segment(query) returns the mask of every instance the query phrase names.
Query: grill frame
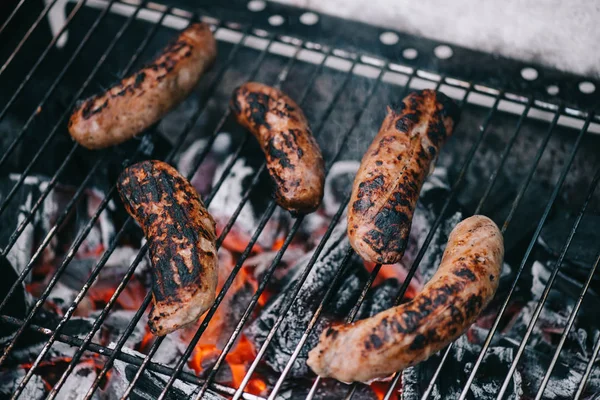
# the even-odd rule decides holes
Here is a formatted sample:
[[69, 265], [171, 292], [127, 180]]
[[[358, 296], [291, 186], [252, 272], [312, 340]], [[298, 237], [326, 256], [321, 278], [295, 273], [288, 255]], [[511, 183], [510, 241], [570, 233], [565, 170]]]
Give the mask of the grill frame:
[[[78, 346], [78, 358], [82, 355], [84, 351], [91, 351], [110, 356], [105, 368], [98, 376], [91, 390], [97, 389], [102, 377], [110, 368], [114, 360], [117, 358], [141, 367], [130, 386], [129, 391], [146, 368], [150, 370], [169, 374], [170, 378], [160, 398], [162, 398], [177, 378], [200, 386], [200, 391], [197, 395], [197, 399], [209, 388], [220, 391], [238, 398], [242, 397], [250, 399], [254, 399], [259, 397], [242, 392], [258, 362], [259, 358], [254, 361], [240, 388], [232, 389], [212, 382], [219, 367], [241, 331], [245, 321], [240, 321], [213, 369], [206, 380], [201, 380], [189, 373], [182, 372], [183, 367], [191, 353], [197, 341], [208, 323], [209, 318], [203, 323], [178, 364], [175, 368], [169, 368], [152, 362], [151, 358], [162, 342], [161, 338], [155, 341], [148, 355], [143, 359], [129, 355], [121, 351], [123, 344], [150, 302], [150, 295], [148, 294], [136, 315], [114, 350], [91, 343], [93, 331], [83, 340], [59, 333], [63, 324], [69, 319], [78, 304], [69, 308], [71, 314], [67, 313], [61, 320], [61, 324], [54, 331], [38, 326], [30, 325], [33, 316], [43, 303], [44, 295], [36, 304], [25, 320], [18, 320], [12, 317], [2, 316], [3, 321], [19, 325], [18, 336], [28, 327], [51, 337], [27, 375], [21, 382], [15, 394], [15, 398], [25, 386], [54, 340]], [[512, 209], [503, 227], [503, 232], [513, 218], [515, 210], [519, 205], [531, 181], [548, 142], [562, 115], [569, 115], [583, 120], [583, 126], [579, 131], [575, 144], [569, 157], [569, 161], [564, 166], [560, 177], [553, 189], [551, 197], [547, 203], [543, 217], [540, 219], [525, 256], [522, 261], [516, 278], [508, 296], [503, 305], [502, 311], [498, 316], [482, 350], [461, 398], [465, 398], [468, 392], [468, 386], [475, 376], [478, 367], [493, 336], [496, 332], [497, 325], [509, 301], [521, 273], [551, 209], [559, 193], [572, 164], [582, 139], [588, 133], [588, 129], [591, 123], [598, 120], [593, 109], [587, 110], [573, 109], [573, 104], [578, 106], [587, 104], [589, 97], [582, 99], [565, 98], [557, 104], [553, 103], [545, 103], [546, 97], [539, 94], [539, 90], [531, 86], [519, 89], [528, 95], [520, 102], [525, 106], [509, 142], [504, 151], [499, 165], [490, 179], [476, 211], [481, 210], [490, 193], [498, 175], [510, 153], [510, 149], [517, 138], [524, 120], [528, 119], [531, 108], [550, 109], [554, 111], [552, 120], [548, 128], [548, 132], [538, 152], [530, 170], [513, 203]], [[488, 128], [493, 117], [499, 109], [500, 102], [504, 100], [516, 101], [513, 92], [515, 88], [507, 85], [499, 89], [488, 88], [480, 85], [478, 80], [468, 79], [468, 88], [456, 85], [466, 90], [464, 96], [461, 107], [468, 101], [471, 93], [477, 92], [493, 96], [494, 102], [481, 126], [477, 141], [472, 146], [458, 176], [452, 188], [451, 193], [411, 268], [407, 279], [401, 287], [397, 302], [401, 301], [405, 291], [437, 229], [448, 206], [457, 194], [461, 183], [486, 134]], [[140, 11], [150, 5], [143, 3], [136, 7], [136, 12], [130, 17], [110, 43], [99, 63], [74, 98], [73, 103], [65, 108], [65, 112], [59, 119], [41, 148], [34, 157], [20, 179], [6, 198], [2, 200], [0, 207], [0, 214], [5, 211], [7, 205], [23, 182], [31, 167], [42, 154], [46, 146], [57, 134], [60, 122], [68, 115], [75, 101], [82, 94], [86, 87], [93, 83], [95, 75], [102, 66], [104, 61]], [[268, 46], [260, 52], [260, 56], [249, 76], [249, 80], [257, 73], [269, 52], [274, 42], [292, 44], [297, 48], [294, 56], [289, 58], [289, 62], [278, 77], [274, 85], [281, 86], [285, 80], [301, 49], [313, 49], [310, 39], [300, 39], [286, 35], [282, 37], [278, 34], [276, 29], [272, 29], [264, 36], [269, 42]], [[384, 74], [391, 71], [396, 72], [389, 67], [394, 57], [386, 57], [383, 53], [384, 64], [377, 67], [379, 72], [362, 105], [354, 115], [352, 126], [346, 133], [337, 153], [333, 160], [328, 160], [328, 168], [335, 161], [343, 149], [346, 141], [352, 134], [372, 98], [375, 94]], [[79, 234], [67, 256], [44, 292], [46, 297], [62, 272], [75, 254], [77, 249], [89, 232], [91, 228], [111, 199], [115, 192], [113, 186], [84, 230]], [[238, 272], [268, 220], [275, 210], [275, 204], [272, 200], [263, 215], [257, 230], [253, 238], [246, 248], [228, 281], [219, 295], [215, 304], [208, 313], [214, 312], [231, 284], [234, 276]], [[298, 218], [272, 263], [265, 277], [260, 283], [259, 287], [246, 311], [244, 318], [248, 318], [260, 295], [265, 288], [273, 271], [302, 222], [302, 218]], [[434, 83], [437, 88], [446, 85], [453, 86], [449, 80], [454, 79], [455, 75], [445, 76], [444, 68], [440, 66], [437, 80], [428, 69], [414, 66], [411, 73], [406, 75], [408, 80], [402, 90], [405, 94], [409, 89], [413, 79], [424, 79]], [[110, 311], [116, 299], [125, 286], [144, 254], [146, 248], [142, 248], [107, 306], [94, 325], [97, 331], [100, 327], [103, 319]], [[167, 157], [167, 161], [171, 161], [184, 142], [186, 136], [194, 124], [195, 120], [201, 116], [212, 95], [211, 93], [203, 98], [203, 104], [185, 126], [173, 150]], [[329, 57], [340, 57], [342, 54], [336, 46], [323, 46], [328, 50], [319, 49], [324, 55], [323, 62], [315, 67], [314, 75], [301, 98], [300, 105], [304, 101], [315, 79], [320, 73]], [[314, 255], [294, 288], [294, 294], [285, 307], [288, 311], [300, 287], [316, 260], [335, 224], [335, 219], [324, 238], [320, 242]], [[109, 256], [116, 246], [118, 239], [131, 219], [126, 224], [117, 235], [112, 246], [98, 262], [94, 271], [78, 296], [79, 301], [83, 298], [85, 292], [93, 283]], [[56, 87], [64, 77], [70, 64], [84, 47], [87, 42], [104, 17], [109, 14], [109, 9], [105, 8], [99, 15], [97, 21], [89, 30], [89, 35], [82, 40], [77, 52], [73, 54], [69, 61], [55, 82]], [[39, 208], [51, 190], [58, 182], [58, 178], [68, 164], [79, 145], [74, 144], [67, 157], [53, 176], [48, 187], [34, 207]], [[66, 218], [69, 209], [72, 208], [88, 183], [88, 180], [106, 160], [107, 155], [96, 162], [60, 218]], [[229, 232], [243, 205], [248, 200], [250, 193], [257, 183], [258, 177], [264, 169], [264, 164], [256, 173], [253, 182], [245, 194], [244, 199], [219, 239], [218, 245], [222, 244], [225, 235]], [[246, 133], [246, 138], [239, 145], [220, 180], [206, 200], [209, 203], [240, 154], [250, 135]], [[346, 75], [345, 82], [349, 81], [354, 75], [355, 65], [362, 64], [373, 66], [373, 61], [366, 63], [362, 53], [344, 52], [352, 62], [352, 66]], [[373, 271], [366, 285], [363, 289], [358, 302], [348, 317], [348, 321], [353, 320], [362, 301], [365, 297], [381, 266], [379, 264]], [[23, 280], [41, 254], [44, 247], [48, 245], [61, 220], [60, 220], [44, 240], [42, 246], [37, 250], [20, 279]], [[229, 113], [225, 112], [211, 136], [211, 141], [192, 170], [196, 171], [206, 156], [212, 143], [227, 120]], [[1, 255], [6, 255], [26, 226], [30, 223], [34, 212], [20, 224], [16, 231], [12, 234], [9, 242], [3, 250]], [[36, 117], [33, 113], [31, 117], [23, 128], [16, 141], [11, 144], [0, 160], [0, 166], [4, 165], [12, 151], [23, 138], [30, 122]], [[317, 135], [331, 114], [345, 86], [343, 84], [339, 89], [315, 131]], [[124, 73], [133, 66], [154, 33], [148, 33], [146, 41], [142, 43], [131, 59]], [[592, 278], [598, 264], [599, 257], [591, 270], [588, 281], [584, 287], [577, 307], [572, 314], [574, 318], [588, 289]], [[291, 17], [300, 14], [302, 10], [296, 10], [281, 6], [269, 4], [267, 12], [283, 10]], [[243, 35], [257, 34], [256, 28], [264, 22], [254, 20], [252, 24], [244, 24], [244, 20], [238, 25], [245, 27]], [[232, 60], [228, 59], [211, 82], [212, 91], [219, 83]], [[68, 369], [50, 395], [52, 399], [68, 375], [76, 365], [77, 357], [73, 357]], [[20, 87], [0, 113], [0, 120], [6, 115], [8, 110], [22, 90], [27, 81], [23, 81]], [[317, 310], [306, 332], [309, 332], [319, 316], [327, 297], [333, 294], [329, 289]], [[232, 25], [224, 21], [216, 21], [211, 17], [202, 17], [215, 25], [215, 29], [222, 29], [226, 24], [228, 29], [232, 29]], [[161, 18], [165, 18], [170, 15], [181, 16], [173, 7], [166, 7], [161, 13]], [[557, 262], [555, 272], [559, 269], [572, 238], [571, 234], [563, 249], [564, 251]], [[429, 394], [449, 352], [448, 347], [438, 370], [430, 385]], [[397, 373], [387, 393], [386, 398], [390, 397], [395, 386], [400, 379]], [[138, 151], [128, 162], [135, 160], [144, 150], [145, 144], [143, 140], [138, 147]], [[8, 353], [15, 346], [16, 338], [9, 346], [8, 350], [0, 358], [0, 365], [6, 360]], [[594, 192], [600, 175], [597, 173], [590, 187], [590, 197]], [[70, 14], [74, 17], [87, 0], [81, 0]], [[42, 21], [47, 13], [57, 0], [48, 5], [37, 20]], [[593, 365], [590, 363], [580, 387], [580, 394]], [[11, 294], [15, 292], [16, 284], [7, 297], [0, 304], [0, 311], [5, 307]], [[53, 88], [39, 103], [39, 107], [43, 106], [51, 96]], [[425, 48], [435, 42], [412, 38], [415, 42], [424, 43]], [[6, 23], [0, 27], [0, 35], [16, 13], [10, 15]], [[585, 202], [581, 209], [578, 222], [582, 218], [588, 202]], [[600, 347], [600, 341], [594, 346], [594, 356], [598, 354]], [[10, 57], [0, 70], [0, 76], [12, 59]], [[566, 73], [562, 78], [567, 85], [572, 81]], [[351, 398], [357, 385], [353, 385], [346, 398]], [[56, 36], [47, 48], [51, 49], [60, 36]], [[310, 32], [301, 32], [298, 36], [310, 38]], [[311, 392], [313, 396], [319, 383], [317, 378]], [[277, 390], [280, 386], [276, 386], [268, 398], [274, 398]], [[344, 209], [343, 205], [338, 211], [335, 218], [340, 218]], [[35, 64], [28, 79], [32, 77], [39, 64]], [[346, 265], [343, 262], [338, 271], [338, 278]], [[72, 19], [68, 19], [66, 24], [60, 32], [66, 30]], [[558, 347], [554, 359], [555, 363], [562, 347]], [[233, 49], [238, 49], [242, 47], [241, 40]], [[321, 21], [328, 21], [329, 17], [321, 16]], [[461, 54], [455, 52], [455, 58], [460, 60]], [[537, 318], [530, 323], [530, 329], [534, 326]], [[548, 291], [554, 281], [549, 281], [547, 287]], [[573, 227], [572, 234], [576, 231], [578, 221]], [[17, 7], [21, 7], [26, 2], [22, 0]], [[117, 0], [111, 0], [110, 4], [118, 4]], [[215, 9], [215, 16], [223, 10]], [[289, 30], [289, 25], [278, 29]], [[508, 77], [513, 76], [507, 71], [503, 71]], [[17, 46], [15, 54], [20, 50], [22, 46]], [[285, 375], [281, 374], [280, 381], [283, 382]], [[517, 68], [519, 63], [515, 63], [511, 68]], [[539, 304], [540, 310], [543, 305], [543, 299]], [[574, 320], [570, 319], [569, 330]], [[154, 26], [160, 26], [162, 19]], [[235, 50], [231, 50], [229, 54], [235, 54]], [[568, 331], [563, 336], [563, 343]], [[297, 347], [295, 355], [301, 347]], [[268, 14], [262, 13], [261, 18]], [[576, 77], [573, 82], [581, 79]], [[265, 345], [260, 349], [264, 352]], [[548, 76], [554, 76], [550, 71]], [[523, 95], [518, 93], [517, 98]], [[279, 326], [276, 324], [273, 331]], [[28, 38], [24, 37], [22, 43]], [[92, 390], [88, 395], [94, 394]]]

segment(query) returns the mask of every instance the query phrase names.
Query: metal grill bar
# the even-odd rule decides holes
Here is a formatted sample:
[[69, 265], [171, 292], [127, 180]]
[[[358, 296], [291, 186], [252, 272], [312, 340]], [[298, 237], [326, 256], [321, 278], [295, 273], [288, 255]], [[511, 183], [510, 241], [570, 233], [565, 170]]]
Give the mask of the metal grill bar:
[[581, 208], [579, 213], [557, 260], [540, 299], [538, 303], [519, 347], [500, 390], [499, 397], [502, 397], [508, 387], [510, 380], [525, 349], [527, 343], [549, 294], [553, 284], [568, 250], [585, 212], [597, 186], [600, 175], [600, 169], [595, 176], [588, 192], [587, 198]]
[[[92, 78], [99, 68], [98, 64], [95, 68], [94, 75], [90, 75], [84, 84], [75, 96], [67, 108], [63, 113], [41, 146], [28, 165], [21, 174], [19, 180], [5, 198], [0, 206], [0, 215], [2, 214], [20, 186], [24, 181], [33, 166], [42, 154], [44, 154], [46, 146], [50, 143], [58, 131], [60, 125], [72, 111], [72, 109], [76, 102], [92, 80]], [[95, 31], [101, 22], [107, 15], [110, 7], [116, 0], [110, 0], [110, 5], [102, 11], [96, 20], [95, 20], [90, 29], [77, 48], [81, 50]], [[12, 143], [16, 143], [17, 139], [23, 135], [27, 127], [24, 127]], [[33, 120], [35, 112], [33, 113], [29, 121]], [[72, 147], [78, 147], [77, 142]], [[2, 160], [0, 160], [0, 167], [2, 164]], [[47, 100], [46, 95], [43, 101]], [[70, 61], [74, 60], [73, 56]], [[56, 80], [54, 84], [58, 84]]]
[[[525, 192], [528, 187], [546, 147], [561, 114], [561, 108], [560, 106], [555, 114], [542, 143], [538, 151], [527, 176], [520, 188], [518, 193], [513, 202], [509, 215], [505, 221], [501, 230], [504, 234], [511, 220], [523, 197]], [[453, 344], [451, 343], [446, 349], [438, 367], [433, 375], [427, 388], [422, 397], [424, 399], [428, 398], [430, 394], [448, 356]], [[484, 206], [481, 201], [478, 208]], [[501, 160], [500, 167], [505, 163]], [[397, 378], [396, 378], [393, 387], [397, 382]], [[516, 128], [520, 128], [519, 122]], [[494, 172], [498, 173], [499, 171]]]

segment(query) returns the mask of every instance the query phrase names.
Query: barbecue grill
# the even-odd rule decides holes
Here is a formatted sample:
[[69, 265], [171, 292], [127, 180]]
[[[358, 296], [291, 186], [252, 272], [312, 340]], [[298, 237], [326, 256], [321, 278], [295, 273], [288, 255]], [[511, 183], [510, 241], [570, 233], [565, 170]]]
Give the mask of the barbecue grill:
[[[2, 5], [0, 60], [0, 114], [1, 146], [0, 227], [2, 272], [0, 390], [11, 398], [232, 398], [236, 399], [321, 398], [596, 398], [600, 380], [596, 366], [600, 341], [595, 323], [600, 279], [595, 274], [600, 258], [597, 224], [600, 213], [600, 152], [599, 81], [290, 7], [253, 0], [225, 5], [208, 0], [199, 7], [183, 1], [164, 3], [106, 0], [23, 0]], [[490, 216], [505, 233], [506, 263], [499, 291], [484, 321], [432, 359], [374, 385], [336, 383], [299, 372], [297, 358], [307, 350], [324, 317], [351, 292], [337, 319], [349, 321], [364, 317], [365, 304], [373, 303], [377, 290], [391, 306], [407, 299], [416, 281], [428, 278], [445, 231], [463, 217], [480, 213]], [[410, 89], [437, 88], [456, 100], [462, 109], [462, 119], [453, 137], [443, 149], [420, 202], [425, 217], [404, 275], [391, 280], [388, 266], [375, 265], [353, 276], [356, 261], [349, 247], [331, 256], [338, 240], [335, 228], [343, 220], [354, 166], [378, 130], [387, 104], [400, 101]], [[139, 229], [124, 212], [115, 190], [116, 175], [130, 163], [148, 158], [167, 160], [193, 181], [215, 175], [204, 196], [205, 203], [225, 210], [228, 219], [221, 222], [218, 244], [236, 255], [216, 300], [199, 326], [186, 336], [153, 338], [141, 330], [151, 297], [145, 274], [147, 249]], [[218, 60], [189, 99], [141, 137], [111, 149], [91, 153], [70, 140], [65, 122], [77, 101], [109, 86], [148, 60], [174, 33], [195, 19], [210, 23], [219, 43]], [[291, 217], [278, 208], [271, 196], [260, 151], [248, 134], [233, 122], [227, 107], [233, 88], [251, 79], [282, 88], [303, 107], [324, 153], [328, 172], [341, 178], [330, 182], [325, 216]], [[288, 318], [299, 312], [297, 302], [317, 280], [314, 270], [329, 256], [336, 261], [313, 307], [306, 312], [283, 360], [273, 361], [273, 348], [280, 340], [279, 328], [291, 330]], [[241, 304], [209, 356], [199, 351], [229, 293], [240, 294], [232, 304]], [[253, 287], [236, 288], [249, 260], [269, 246]], [[257, 335], [256, 323], [275, 302], [278, 308], [266, 330]], [[234, 364], [244, 346], [251, 348], [241, 371]], [[237, 196], [222, 196], [241, 181]], [[114, 286], [104, 287], [107, 274], [114, 276]], [[303, 257], [293, 272], [284, 269]], [[252, 228], [241, 236], [241, 224]], [[286, 290], [274, 296], [273, 287]], [[189, 367], [199, 357], [198, 369]]]

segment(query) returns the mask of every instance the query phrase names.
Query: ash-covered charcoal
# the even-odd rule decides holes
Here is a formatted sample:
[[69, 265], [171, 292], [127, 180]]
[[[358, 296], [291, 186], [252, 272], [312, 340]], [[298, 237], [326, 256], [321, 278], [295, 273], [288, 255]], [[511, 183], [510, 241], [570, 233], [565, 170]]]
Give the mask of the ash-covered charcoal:
[[368, 292], [366, 297], [360, 308], [357, 316], [357, 320], [364, 319], [372, 316], [393, 307], [395, 303], [395, 299], [399, 292], [401, 285], [397, 279], [389, 278]]
[[191, 170], [197, 165], [200, 156], [205, 151], [208, 143], [208, 139], [199, 139], [193, 142], [181, 155], [177, 163], [177, 169], [183, 176], [187, 177], [194, 172], [190, 182], [203, 198], [210, 193], [217, 168], [223, 163], [230, 152], [232, 140], [228, 133], [224, 132], [218, 135], [215, 140], [210, 151], [206, 155], [203, 161], [195, 172]]
[[332, 217], [338, 210], [342, 203], [349, 194], [353, 184], [356, 173], [360, 166], [360, 162], [352, 160], [345, 160], [343, 161], [338, 161], [332, 165], [325, 182], [324, 193], [322, 204], [322, 208], [327, 216]]
[[[11, 368], [0, 371], [0, 398], [9, 399], [14, 392], [18, 384], [25, 376], [27, 372], [24, 368], [19, 368], [13, 369]], [[36, 400], [45, 398], [46, 392], [44, 381], [39, 375], [33, 375], [25, 387], [18, 399], [23, 400]]]
[[[454, 344], [442, 370], [437, 379], [430, 398], [438, 400], [459, 398], [462, 391], [479, 353], [481, 347], [472, 344], [468, 341], [466, 335], [462, 335]], [[502, 347], [490, 347], [481, 363], [477, 377], [470, 388], [470, 399], [495, 399], [513, 360], [513, 349]], [[441, 360], [442, 351], [429, 359], [401, 372], [402, 400], [415, 400], [420, 399], [426, 390]], [[521, 399], [523, 378], [519, 372], [515, 372], [512, 377], [511, 383], [507, 391], [507, 399]]]
[[[174, 367], [181, 357], [187, 347], [188, 341], [183, 339], [181, 332], [177, 331], [165, 336], [163, 342], [156, 352], [152, 359], [155, 362], [172, 367]], [[186, 364], [183, 368], [183, 371], [190, 372], [192, 371]]]
[[[410, 268], [433, 225], [435, 221], [440, 215], [442, 209], [450, 194], [450, 187], [448, 183], [447, 170], [438, 166], [424, 184], [414, 213], [409, 241], [401, 263]], [[450, 232], [464, 217], [458, 202], [452, 201], [446, 211], [440, 225], [436, 231], [419, 265], [419, 271], [423, 278], [423, 282], [429, 281], [439, 266]]]
[[[229, 221], [241, 202], [243, 195], [250, 186], [252, 179], [257, 168], [248, 159], [238, 159], [235, 163], [209, 206], [209, 211], [217, 223], [217, 233], [220, 234]], [[262, 174], [259, 184], [253, 188], [251, 196], [242, 209], [233, 227], [225, 239], [223, 246], [228, 249], [235, 252], [243, 252], [255, 231], [261, 216], [271, 198], [272, 189], [268, 174]], [[277, 238], [285, 233], [290, 221], [289, 214], [277, 208], [269, 220], [258, 240], [257, 244], [264, 249], [271, 249]], [[224, 163], [218, 167], [215, 173], [213, 185], [219, 180], [229, 160], [229, 156]]]
[[[58, 214], [64, 207], [68, 201], [71, 193], [64, 188], [55, 187], [49, 194], [42, 205], [36, 212], [32, 220], [25, 228], [7, 255], [7, 258], [19, 274], [24, 269], [31, 258], [37, 240], [45, 235], [53, 224]], [[33, 207], [48, 186], [49, 179], [41, 176], [28, 176], [18, 189], [13, 198], [8, 204], [7, 208], [0, 217], [0, 244], [4, 245], [8, 244], [9, 238], [22, 222], [31, 214]], [[0, 179], [0, 202], [2, 202], [20, 178], [18, 174], [11, 174], [7, 177]], [[57, 245], [57, 240], [53, 239], [44, 251], [42, 257], [45, 261], [54, 259], [55, 250]]]
[[[543, 399], [556, 400], [562, 400], [573, 399], [583, 375], [586, 367], [586, 363], [572, 359], [566, 364], [559, 362], [555, 365], [547, 386], [544, 392]], [[523, 398], [534, 398], [539, 388], [539, 383], [541, 382], [547, 371], [553, 352], [549, 352], [545, 354], [531, 351], [525, 351], [517, 369], [522, 376], [523, 382], [522, 388], [523, 392]], [[600, 372], [598, 368], [594, 368], [586, 387], [586, 393], [590, 394], [600, 392]]]
[[[59, 400], [75, 400], [84, 398], [89, 389], [92, 385], [97, 376], [95, 364], [93, 360], [87, 360], [76, 365], [57, 394], [56, 399]], [[100, 394], [96, 391], [90, 399], [95, 400], [100, 400]]]
[[[345, 398], [351, 389], [351, 386], [332, 379], [322, 379], [312, 398], [316, 400], [336, 400]], [[297, 379], [293, 380], [287, 380], [277, 396], [277, 400], [302, 400], [307, 398], [313, 383], [312, 380]], [[363, 384], [358, 384], [352, 397], [355, 400], [375, 400], [379, 398], [374, 392], [372, 388]]]
[[[129, 324], [133, 319], [135, 311], [125, 310], [115, 310], [110, 313], [103, 323], [100, 330], [101, 343], [106, 345], [112, 342], [117, 342], [126, 330]], [[125, 347], [134, 348], [142, 342], [146, 333], [147, 316], [145, 313], [137, 323], [133, 330], [125, 342]], [[100, 310], [91, 315], [92, 318], [97, 318], [100, 313]]]
[[[16, 289], [13, 294], [8, 300], [7, 304], [2, 311], [3, 314], [21, 319], [25, 316], [28, 309], [31, 298], [26, 291], [23, 282], [16, 287]], [[0, 279], [0, 299], [5, 300], [10, 289], [18, 279], [19, 275], [12, 265], [4, 256], [0, 256], [0, 275], [3, 279]], [[10, 325], [0, 322], [0, 330], [2, 333], [0, 336], [4, 336], [5, 333], [12, 331], [13, 327]]]
[[[300, 260], [304, 257], [310, 258], [311, 254], [307, 254], [303, 249], [296, 247], [289, 247], [283, 254], [281, 260], [277, 265], [273, 274], [269, 282], [274, 289], [279, 289], [285, 286], [289, 280], [294, 274], [294, 269], [297, 265], [302, 264]], [[248, 258], [245, 262], [243, 268], [247, 268], [252, 270], [256, 281], [261, 281], [269, 268], [277, 253], [275, 250], [271, 252], [262, 252], [254, 256]]]
[[[335, 229], [303, 285], [290, 310], [285, 317], [267, 349], [263, 359], [269, 367], [278, 372], [283, 370], [316, 309], [320, 303], [343, 259], [349, 248], [349, 243], [345, 235], [346, 225], [344, 219]], [[290, 370], [290, 377], [303, 377], [309, 372], [306, 362], [308, 351], [316, 345], [321, 332], [329, 323], [343, 320], [356, 301], [368, 277], [359, 257], [354, 254], [349, 265], [345, 268], [343, 277], [331, 301], [325, 305], [323, 313]], [[285, 293], [289, 293], [308, 262], [308, 257], [303, 259], [302, 263], [294, 267], [295, 277], [281, 290], [281, 294], [273, 299], [261, 312], [259, 316], [244, 331], [252, 343], [257, 347], [261, 345], [280, 314], [280, 309], [288, 297]]]
[[[115, 360], [112, 371], [111, 377], [106, 388], [102, 393], [102, 398], [107, 399], [111, 399], [120, 398], [124, 393], [140, 367], [119, 360]], [[169, 380], [169, 376], [146, 370], [137, 382], [129, 398], [133, 400], [157, 399]], [[197, 385], [187, 383], [180, 380], [176, 380], [169, 392], [169, 399], [176, 400], [178, 399], [185, 400], [192, 398], [199, 389]], [[213, 400], [224, 400], [224, 397], [210, 390], [209, 389], [202, 399]], [[122, 352], [132, 355], [136, 355], [143, 358], [143, 354], [124, 347]], [[114, 344], [108, 347], [114, 347]]]

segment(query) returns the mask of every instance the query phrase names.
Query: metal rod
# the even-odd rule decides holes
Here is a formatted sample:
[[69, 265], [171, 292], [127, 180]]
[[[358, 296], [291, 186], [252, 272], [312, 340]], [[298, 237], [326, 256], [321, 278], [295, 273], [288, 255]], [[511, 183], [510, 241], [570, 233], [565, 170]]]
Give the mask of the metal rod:
[[[561, 114], [561, 107], [555, 114], [550, 124], [544, 139], [537, 153], [528, 175], [521, 187], [510, 209], [515, 211], [518, 207], [528, 186], [530, 181], [551, 136]], [[429, 397], [434, 387], [436, 381], [440, 374], [446, 360], [454, 344], [452, 342], [446, 349], [444, 354], [422, 397], [423, 400]], [[508, 226], [505, 220], [502, 231], [504, 232]]]
[[[8, 204], [11, 200], [16, 192], [27, 176], [29, 172], [41, 155], [45, 153], [45, 148], [52, 140], [58, 131], [59, 126], [63, 121], [71, 112], [73, 106], [88, 85], [92, 80], [92, 78], [99, 69], [101, 64], [95, 66], [93, 71], [67, 108], [59, 119], [59, 122], [55, 125], [42, 144], [39, 149], [30, 162], [27, 167], [23, 170], [17, 183], [7, 195], [0, 206], [0, 215], [5, 211]], [[94, 22], [82, 40], [78, 47], [79, 51], [84, 46], [107, 14], [110, 7], [116, 0], [110, 0], [109, 6], [103, 10]], [[14, 144], [18, 138], [23, 137], [21, 134], [26, 131], [22, 128], [21, 132], [13, 142]], [[2, 164], [2, 160], [0, 160], [0, 167]], [[102, 61], [103, 64], [105, 58]]]
[[572, 164], [582, 139], [587, 130], [594, 113], [590, 113], [578, 135], [567, 162], [563, 168], [560, 176], [548, 201], [544, 211], [523, 258], [512, 285], [503, 303], [491, 329], [487, 336], [477, 359], [469, 376], [467, 383], [464, 387], [460, 398], [463, 399], [467, 396], [470, 386], [488, 348], [495, 333], [499, 326], [500, 320], [508, 306], [511, 297], [517, 285], [518, 281], [536, 241], [556, 199]]
[[553, 270], [546, 284], [545, 288], [535, 309], [532, 317], [529, 323], [525, 334], [516, 353], [513, 357], [512, 362], [506, 377], [501, 387], [498, 398], [502, 398], [506, 391], [520, 359], [523, 354], [524, 350], [547, 299], [551, 289], [569, 248], [589, 203], [596, 189], [600, 176], [600, 170], [599, 168], [591, 184], [586, 198], [578, 214], [565, 243], [559, 257], [554, 265]]

